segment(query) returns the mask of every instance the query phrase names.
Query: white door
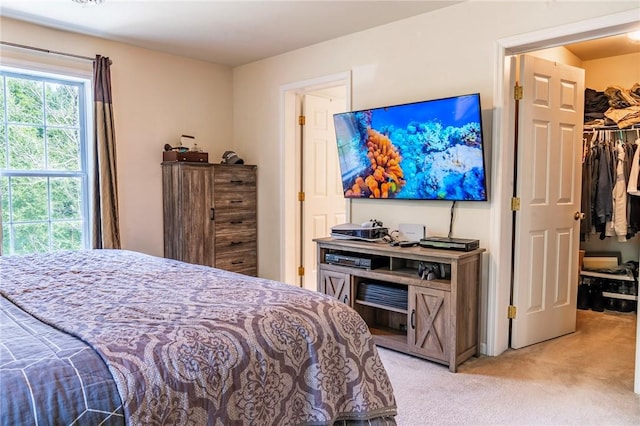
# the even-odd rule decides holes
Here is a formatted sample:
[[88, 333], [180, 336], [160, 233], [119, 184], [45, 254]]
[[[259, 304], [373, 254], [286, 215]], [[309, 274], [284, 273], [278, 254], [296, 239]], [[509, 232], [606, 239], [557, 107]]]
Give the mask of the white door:
[[523, 96], [519, 106], [517, 154], [517, 195], [520, 199], [520, 210], [516, 212], [515, 226], [513, 302], [517, 311], [512, 323], [511, 347], [519, 348], [575, 331], [578, 273], [579, 221], [575, 216], [580, 210], [581, 170], [581, 146], [584, 100], [584, 70], [523, 54], [520, 61], [520, 83], [523, 88]]
[[341, 185], [336, 141], [333, 120], [333, 114], [346, 111], [346, 102], [344, 98], [333, 98], [305, 94], [303, 105], [303, 114], [306, 120], [303, 129], [303, 184], [305, 196], [303, 218], [303, 264], [304, 270], [303, 287], [312, 290], [317, 290], [317, 270], [316, 247], [312, 239], [329, 236], [331, 227], [337, 224], [344, 223], [346, 215], [346, 204]]

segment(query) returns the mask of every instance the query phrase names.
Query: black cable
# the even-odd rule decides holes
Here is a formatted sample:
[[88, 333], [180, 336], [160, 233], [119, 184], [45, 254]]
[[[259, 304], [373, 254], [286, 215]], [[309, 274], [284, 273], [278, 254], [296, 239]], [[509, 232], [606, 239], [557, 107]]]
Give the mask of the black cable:
[[456, 204], [456, 201], [453, 201], [452, 203], [450, 217], [450, 224], [449, 229], [448, 238], [451, 238], [452, 236], [452, 229], [454, 217], [454, 208]]

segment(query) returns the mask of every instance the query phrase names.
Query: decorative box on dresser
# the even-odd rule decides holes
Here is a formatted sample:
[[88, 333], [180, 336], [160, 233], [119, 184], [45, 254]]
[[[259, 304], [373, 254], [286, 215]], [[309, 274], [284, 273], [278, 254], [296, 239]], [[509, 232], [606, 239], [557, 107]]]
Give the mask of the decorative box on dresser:
[[205, 265], [253, 276], [257, 276], [257, 207], [256, 166], [201, 163], [176, 161], [166, 162], [162, 162], [163, 185], [164, 256], [186, 262]]
[[[455, 372], [460, 364], [472, 356], [479, 355], [479, 334], [478, 307], [482, 248], [467, 252], [416, 247], [402, 248], [383, 243], [327, 238], [314, 239], [317, 244], [318, 276], [318, 291], [332, 296], [354, 308], [363, 318], [378, 345], [434, 361], [448, 366], [450, 371]], [[419, 273], [421, 263], [425, 265], [435, 265], [443, 271], [444, 275], [422, 279]], [[362, 266], [361, 259], [371, 259], [371, 266]]]

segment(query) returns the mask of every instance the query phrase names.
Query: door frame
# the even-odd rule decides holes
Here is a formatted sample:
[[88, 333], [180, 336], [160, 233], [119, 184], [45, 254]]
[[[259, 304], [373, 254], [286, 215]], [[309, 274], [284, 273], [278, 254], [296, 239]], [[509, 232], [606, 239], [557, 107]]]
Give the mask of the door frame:
[[[281, 232], [279, 244], [280, 256], [280, 281], [297, 286], [301, 283], [297, 275], [297, 261], [300, 250], [300, 216], [297, 198], [298, 186], [300, 179], [300, 144], [301, 132], [297, 117], [300, 113], [300, 96], [306, 93], [337, 86], [345, 86], [345, 105], [347, 109], [351, 109], [351, 94], [352, 84], [350, 71], [348, 71], [287, 84], [280, 86], [280, 155], [283, 161], [283, 166], [280, 172], [279, 181], [281, 186], [280, 191], [283, 196], [283, 205], [281, 206], [280, 225]], [[351, 203], [347, 202], [346, 219], [349, 221], [351, 216]], [[290, 243], [295, 240], [295, 244]]]
[[[632, 10], [575, 23], [514, 36], [497, 40], [494, 52], [495, 77], [494, 82], [494, 103], [492, 149], [494, 153], [492, 168], [493, 181], [491, 190], [494, 195], [491, 203], [489, 244], [492, 254], [489, 267], [487, 303], [487, 321], [486, 354], [491, 355], [498, 355], [508, 349], [509, 339], [509, 321], [506, 314], [509, 304], [511, 289], [510, 279], [512, 244], [512, 214], [510, 202], [513, 191], [513, 167], [515, 156], [513, 144], [515, 104], [509, 97], [510, 91], [510, 79], [512, 71], [507, 58], [511, 55], [524, 53], [581, 41], [615, 35], [635, 30], [640, 22], [636, 8]], [[636, 392], [640, 392], [640, 339], [636, 340]]]

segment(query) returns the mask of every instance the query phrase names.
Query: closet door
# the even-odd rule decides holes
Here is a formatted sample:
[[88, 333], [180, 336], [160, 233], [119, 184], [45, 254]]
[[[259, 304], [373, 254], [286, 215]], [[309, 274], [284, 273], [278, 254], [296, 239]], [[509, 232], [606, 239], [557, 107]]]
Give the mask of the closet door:
[[516, 317], [512, 321], [511, 346], [518, 348], [563, 335], [575, 331], [578, 272], [579, 227], [581, 179], [580, 155], [584, 104], [584, 70], [523, 54], [520, 65], [520, 73], [523, 90], [523, 97], [519, 106], [518, 128], [517, 195], [520, 199], [520, 210], [516, 212], [515, 226], [513, 300], [517, 310]]

